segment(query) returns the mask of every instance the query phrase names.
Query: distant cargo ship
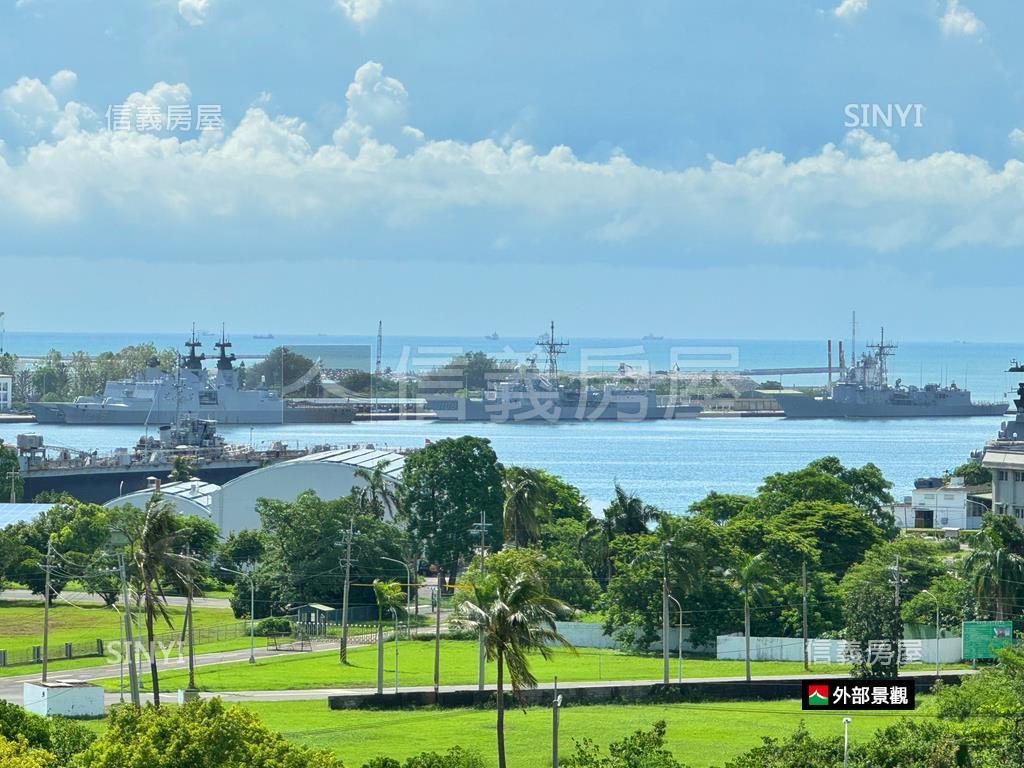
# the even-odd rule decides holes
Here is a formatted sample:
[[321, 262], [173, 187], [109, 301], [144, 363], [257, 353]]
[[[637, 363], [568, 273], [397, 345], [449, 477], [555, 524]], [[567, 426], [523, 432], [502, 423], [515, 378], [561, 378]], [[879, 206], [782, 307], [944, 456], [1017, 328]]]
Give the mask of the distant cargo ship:
[[492, 332], [492, 333], [484, 336], [484, 339], [489, 340], [495, 341], [500, 340], [500, 335], [496, 332]]
[[425, 395], [427, 409], [434, 412], [439, 420], [470, 422], [488, 421], [502, 423], [590, 421], [637, 421], [672, 418], [694, 418], [702, 411], [701, 406], [687, 404], [659, 405], [656, 392], [651, 388], [624, 387], [608, 384], [601, 388], [591, 388], [582, 383], [577, 387], [558, 386], [557, 357], [565, 352], [566, 341], [556, 341], [552, 322], [549, 336], [538, 341], [538, 345], [548, 354], [547, 376], [530, 373], [521, 373], [501, 383], [478, 399], [460, 395]]
[[271, 340], [275, 338], [274, 334], [270, 333], [265, 334], [255, 334], [251, 337], [254, 339], [261, 340]]
[[39, 423], [88, 425], [167, 425], [184, 416], [213, 420], [221, 424], [344, 423], [354, 421], [355, 408], [340, 404], [329, 408], [284, 402], [278, 393], [266, 388], [242, 389], [239, 371], [234, 368], [235, 355], [227, 353], [232, 344], [223, 337], [214, 345], [219, 351], [215, 374], [203, 368], [204, 355], [196, 352], [202, 345], [194, 333], [186, 345], [189, 354], [180, 357], [175, 373], [162, 372], [155, 357], [142, 374], [133, 379], [107, 382], [102, 395], [77, 397], [73, 402], [34, 402], [29, 405]]
[[656, 335], [652, 334], [648, 334], [642, 337], [642, 341], [647, 341], [664, 340], [664, 336]]
[[920, 387], [903, 385], [898, 378], [893, 387], [888, 384], [886, 361], [896, 348], [895, 344], [886, 344], [883, 329], [879, 344], [867, 347], [874, 352], [862, 356], [860, 361], [842, 373], [840, 381], [833, 386], [830, 394], [822, 397], [788, 393], [773, 395], [788, 418], [890, 418], [994, 416], [1004, 414], [1009, 406], [1006, 402], [992, 403], [973, 403], [969, 391], [956, 386], [955, 382], [946, 388], [933, 383]]

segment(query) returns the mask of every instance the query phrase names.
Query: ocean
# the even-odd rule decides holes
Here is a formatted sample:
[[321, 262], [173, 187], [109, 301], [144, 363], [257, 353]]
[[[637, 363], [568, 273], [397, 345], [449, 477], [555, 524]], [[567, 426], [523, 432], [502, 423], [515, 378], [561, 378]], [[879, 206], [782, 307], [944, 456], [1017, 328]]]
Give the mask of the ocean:
[[[616, 481], [648, 502], [678, 514], [712, 490], [724, 493], [754, 493], [765, 475], [796, 469], [823, 455], [833, 454], [852, 466], [874, 461], [894, 484], [895, 497], [909, 495], [915, 478], [936, 475], [961, 463], [995, 436], [1002, 418], [967, 418], [859, 421], [792, 421], [776, 418], [723, 418], [635, 423], [534, 424], [448, 424], [432, 422], [380, 422], [345, 425], [287, 425], [268, 427], [221, 427], [221, 431], [230, 442], [259, 444], [281, 439], [296, 447], [317, 444], [372, 444], [383, 447], [421, 447], [426, 441], [470, 433], [489, 439], [502, 462], [544, 468], [579, 486], [597, 512], [609, 502]], [[654, 370], [664, 369], [680, 348], [704, 348], [717, 361], [734, 360], [737, 368], [804, 367], [825, 365], [825, 343], [790, 341], [575, 339], [561, 363], [563, 370], [577, 369], [599, 349], [617, 369], [619, 360], [645, 361]], [[1017, 349], [1007, 344], [910, 342], [900, 345], [890, 365], [890, 381], [901, 378], [907, 383], [946, 381], [969, 386], [977, 400], [1002, 400], [1016, 387], [1016, 376], [1005, 372]], [[454, 350], [478, 350], [508, 356], [529, 354], [536, 339], [491, 340], [471, 337], [384, 337], [382, 363], [398, 370], [439, 364]], [[22, 356], [42, 355], [50, 348], [93, 353], [151, 340], [160, 348], [182, 345], [183, 334], [43, 334], [7, 333], [6, 348]], [[0, 438], [11, 443], [19, 432], [32, 431], [42, 434], [47, 444], [100, 452], [134, 444], [142, 433], [142, 427], [92, 427], [45, 425], [2, 425]], [[280, 344], [295, 346], [354, 345], [376, 352], [374, 336], [277, 336], [274, 340], [234, 336], [234, 352], [259, 355]], [[786, 384], [824, 383], [824, 374], [785, 377]], [[210, 353], [214, 337], [203, 337], [204, 347]]]

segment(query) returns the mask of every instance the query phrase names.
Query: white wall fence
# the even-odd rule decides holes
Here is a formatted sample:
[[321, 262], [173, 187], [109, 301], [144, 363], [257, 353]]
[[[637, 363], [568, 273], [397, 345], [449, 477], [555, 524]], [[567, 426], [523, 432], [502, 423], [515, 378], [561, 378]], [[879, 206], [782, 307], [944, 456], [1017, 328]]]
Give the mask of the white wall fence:
[[[750, 637], [750, 656], [752, 661], [803, 661], [803, 638], [769, 637]], [[810, 639], [808, 643], [808, 658], [811, 663], [850, 663], [850, 651], [848, 641], [833, 639]], [[902, 640], [903, 655], [908, 660], [934, 664], [936, 660], [936, 639]], [[719, 660], [745, 660], [745, 640], [741, 633], [717, 636], [717, 650], [716, 655]], [[959, 636], [938, 639], [938, 654], [940, 663], [948, 664], [962, 661], [962, 640]]]
[[[621, 643], [613, 637], [605, 634], [601, 624], [584, 622], [556, 622], [557, 631], [561, 634], [575, 647], [584, 648], [618, 649], [622, 647]], [[683, 627], [683, 652], [710, 652], [714, 649], [709, 646], [696, 646], [690, 642], [690, 628]], [[671, 651], [678, 651], [678, 628], [670, 629], [669, 647]], [[661, 651], [661, 642], [656, 642], [651, 645], [650, 650], [655, 651]]]

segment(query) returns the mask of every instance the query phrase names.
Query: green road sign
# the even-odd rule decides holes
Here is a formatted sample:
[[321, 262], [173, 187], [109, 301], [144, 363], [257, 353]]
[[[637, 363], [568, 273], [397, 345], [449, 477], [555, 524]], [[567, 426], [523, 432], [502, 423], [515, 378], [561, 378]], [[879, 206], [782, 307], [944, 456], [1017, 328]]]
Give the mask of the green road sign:
[[1013, 629], [1011, 621], [973, 621], [962, 623], [962, 654], [964, 659], [995, 659], [997, 650], [1011, 646], [1013, 642]]

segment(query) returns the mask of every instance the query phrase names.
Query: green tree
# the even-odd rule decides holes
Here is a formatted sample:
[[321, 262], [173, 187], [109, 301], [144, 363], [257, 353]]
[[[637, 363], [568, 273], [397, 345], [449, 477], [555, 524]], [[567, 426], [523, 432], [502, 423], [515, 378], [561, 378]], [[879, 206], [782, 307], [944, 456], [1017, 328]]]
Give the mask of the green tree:
[[293, 744], [263, 724], [255, 713], [242, 707], [227, 707], [217, 698], [189, 703], [182, 707], [169, 709], [118, 707], [112, 709], [105, 732], [76, 759], [75, 768], [221, 768], [228, 766], [270, 768], [342, 768], [341, 763], [329, 751], [317, 751]]
[[503, 484], [505, 495], [503, 514], [504, 518], [504, 542], [519, 546], [528, 546], [537, 542], [540, 535], [540, 525], [541, 511], [548, 501], [546, 487], [541, 478], [539, 471], [527, 468], [513, 466], [504, 468]]
[[1020, 585], [1024, 571], [1024, 557], [1001, 543], [990, 532], [986, 531], [975, 537], [973, 549], [967, 558], [965, 566], [973, 585], [980, 606], [992, 613], [996, 621], [1005, 619], [1015, 604], [1015, 597], [1020, 591]]
[[231, 533], [218, 549], [215, 557], [214, 564], [218, 578], [228, 584], [234, 584], [238, 578], [236, 574], [221, 569], [228, 568], [236, 571], [246, 562], [257, 563], [264, 557], [265, 547], [261, 531], [250, 529], [244, 529], [239, 531]]
[[961, 465], [952, 470], [948, 475], [950, 477], [962, 477], [965, 484], [969, 486], [988, 485], [992, 484], [992, 471], [976, 461], [972, 461]]
[[14, 449], [5, 445], [4, 441], [0, 438], [0, 503], [6, 503], [12, 500], [11, 486], [13, 482], [16, 501], [23, 501], [23, 481], [19, 473], [19, 465], [17, 453]]
[[189, 457], [185, 456], [176, 456], [173, 461], [172, 469], [169, 475], [170, 480], [176, 482], [185, 482], [189, 481], [195, 472], [195, 469], [190, 462]]
[[173, 506], [155, 494], [147, 505], [139, 546], [134, 558], [139, 580], [139, 595], [146, 621], [147, 646], [149, 650], [154, 707], [160, 708], [160, 696], [157, 660], [155, 649], [155, 623], [158, 615], [164, 620], [169, 628], [174, 628], [166, 608], [167, 601], [163, 588], [164, 581], [183, 582], [190, 565], [178, 551], [187, 537], [186, 532], [175, 525], [175, 512]]
[[532, 572], [523, 572], [513, 575], [497, 571], [475, 581], [465, 593], [461, 594], [456, 610], [457, 624], [482, 634], [487, 659], [497, 664], [497, 743], [499, 768], [506, 768], [504, 721], [505, 698], [504, 691], [506, 666], [513, 695], [519, 697], [523, 689], [536, 687], [537, 681], [530, 668], [530, 654], [538, 654], [545, 659], [551, 658], [553, 644], [559, 644], [571, 650], [572, 646], [556, 629], [556, 620], [569, 614], [568, 608], [545, 592], [539, 575]]
[[[396, 619], [401, 618], [405, 613], [406, 591], [398, 581], [384, 581], [380, 579], [374, 579], [373, 588], [377, 609], [377, 647], [378, 681], [383, 680], [384, 650], [384, 623], [385, 613], [393, 612]], [[398, 638], [394, 637], [395, 642], [398, 643]]]
[[690, 505], [689, 512], [694, 515], [704, 517], [718, 524], [725, 524], [734, 518], [755, 501], [753, 497], [731, 494], [722, 494], [712, 491], [705, 498]]
[[361, 512], [375, 517], [381, 520], [388, 518], [394, 519], [398, 514], [399, 502], [394, 482], [387, 476], [387, 469], [390, 463], [388, 460], [381, 460], [375, 464], [373, 468], [369, 470], [363, 467], [356, 468], [354, 472], [355, 478], [362, 481], [362, 485], [352, 488], [357, 501]]
[[249, 367], [245, 375], [245, 383], [248, 388], [253, 389], [263, 386], [273, 391], [281, 392], [284, 396], [303, 397], [314, 397], [320, 395], [321, 385], [321, 378], [319, 366], [314, 360], [280, 345], [270, 351], [264, 360]]
[[770, 564], [763, 554], [753, 555], [744, 553], [735, 565], [724, 572], [724, 577], [742, 598], [744, 618], [745, 656], [746, 682], [751, 682], [750, 649], [751, 625], [751, 608], [753, 604], [763, 602], [769, 587], [775, 580]]
[[485, 540], [493, 551], [500, 547], [502, 540], [502, 516], [504, 501], [502, 485], [502, 468], [488, 440], [469, 436], [436, 441], [409, 456], [404, 463], [400, 500], [403, 518], [413, 539], [420, 543], [429, 561], [443, 566], [453, 581], [461, 559], [469, 557], [476, 538], [469, 535], [470, 528], [482, 518], [489, 526]]
[[544, 502], [540, 509], [540, 515], [539, 519], [542, 524], [555, 522], [565, 519], [570, 519], [585, 523], [589, 522], [593, 517], [591, 510], [586, 499], [578, 488], [566, 482], [557, 476], [543, 470], [532, 470], [538, 483], [542, 486], [543, 490], [542, 494]]
[[617, 534], [640, 534], [649, 532], [649, 524], [658, 520], [664, 513], [656, 507], [645, 503], [634, 493], [625, 491], [619, 484], [615, 483], [613, 499], [604, 512], [605, 519], [609, 521], [613, 532]]
[[883, 540], [883, 532], [863, 512], [852, 504], [817, 501], [813, 502], [796, 502], [770, 520], [771, 529], [788, 531], [805, 540], [816, 542], [821, 554], [821, 567], [841, 577], [849, 567], [861, 561], [868, 550]]

